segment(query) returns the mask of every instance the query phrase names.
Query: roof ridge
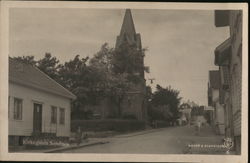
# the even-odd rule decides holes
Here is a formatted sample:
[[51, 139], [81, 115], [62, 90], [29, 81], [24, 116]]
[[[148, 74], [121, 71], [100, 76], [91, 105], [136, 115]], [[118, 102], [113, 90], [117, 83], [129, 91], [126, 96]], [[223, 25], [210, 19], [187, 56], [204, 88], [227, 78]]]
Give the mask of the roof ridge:
[[[51, 87], [50, 89], [46, 89], [47, 86], [46, 86], [42, 84], [40, 87], [40, 89], [44, 90], [45, 88], [48, 92], [53, 93], [60, 94], [60, 95], [68, 98], [72, 98], [72, 99], [76, 98], [76, 95], [75, 95], [70, 91], [64, 87], [59, 83], [53, 79], [45, 73], [39, 69], [36, 65], [34, 65], [17, 60], [13, 58], [9, 57], [9, 66], [11, 65], [13, 66], [18, 63], [25, 67], [25, 69], [32, 69], [34, 72], [35, 73], [43, 78], [42, 80], [46, 80], [48, 83], [47, 85]], [[20, 80], [22, 80], [27, 82], [27, 80], [31, 84], [39, 85], [40, 81], [36, 79], [34, 83], [33, 80], [27, 79], [24, 78]], [[9, 80], [10, 78], [10, 70], [12, 69], [9, 69]], [[18, 77], [18, 75], [16, 79], [20, 78]], [[17, 76], [13, 76], [14, 78]], [[13, 71], [15, 69], [14, 67]], [[31, 75], [33, 74], [28, 74]], [[25, 77], [27, 78], [27, 76]], [[34, 87], [33, 85], [32, 87]]]
[[66, 91], [70, 94], [75, 98], [77, 96], [75, 95], [67, 89], [53, 79], [45, 73], [38, 68], [39, 67], [35, 66], [30, 65], [33, 67], [38, 71], [46, 76], [49, 80], [53, 82]]

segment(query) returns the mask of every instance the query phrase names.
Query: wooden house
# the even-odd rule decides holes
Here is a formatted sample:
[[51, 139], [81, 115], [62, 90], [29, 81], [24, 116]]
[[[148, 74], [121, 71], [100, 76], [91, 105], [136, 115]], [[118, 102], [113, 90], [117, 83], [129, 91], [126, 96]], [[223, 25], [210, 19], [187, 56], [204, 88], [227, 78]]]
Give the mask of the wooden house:
[[76, 96], [52, 79], [44, 73], [34, 66], [9, 58], [9, 101], [8, 105], [9, 133], [9, 144], [11, 145], [22, 144], [23, 137], [30, 137], [36, 135], [46, 134], [50, 134], [59, 137], [64, 137], [66, 138], [70, 136], [70, 122], [71, 104], [71, 100], [76, 98]]

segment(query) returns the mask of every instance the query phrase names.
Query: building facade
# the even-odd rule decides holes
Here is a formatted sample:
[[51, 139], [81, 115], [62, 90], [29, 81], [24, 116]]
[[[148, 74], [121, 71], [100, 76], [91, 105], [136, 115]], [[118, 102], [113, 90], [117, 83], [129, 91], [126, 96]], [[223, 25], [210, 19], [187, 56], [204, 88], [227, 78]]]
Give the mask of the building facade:
[[213, 71], [209, 71], [209, 75], [208, 92], [208, 106], [212, 106], [214, 109], [214, 114], [213, 121], [214, 119], [213, 125], [215, 125], [216, 131], [219, 134], [225, 134], [224, 113], [224, 109], [222, 105], [221, 106], [219, 97], [220, 85], [220, 74], [219, 70], [211, 70]]
[[8, 110], [9, 126], [9, 145], [22, 145], [23, 138], [48, 134], [52, 135], [56, 137], [62, 137], [66, 138], [70, 136], [70, 128], [71, 100], [77, 97], [64, 88], [45, 74], [35, 67], [10, 58], [9, 61], [9, 106]]
[[242, 14], [242, 10], [216, 10], [215, 13], [215, 27], [224, 27], [228, 26], [230, 31], [230, 37], [215, 49], [215, 65], [219, 66], [221, 70], [221, 76], [226, 80], [222, 83], [222, 87], [223, 91], [221, 91], [222, 101], [225, 105], [226, 114], [227, 118], [227, 135], [232, 138], [233, 138], [235, 146], [236, 153], [239, 154], [241, 153], [241, 113], [242, 79]]
[[185, 118], [187, 122], [187, 125], [188, 123], [190, 126], [191, 118], [192, 107], [193, 109], [192, 105], [191, 105], [187, 103], [183, 103], [180, 107], [180, 110], [179, 110], [181, 113], [181, 117], [185, 117]]

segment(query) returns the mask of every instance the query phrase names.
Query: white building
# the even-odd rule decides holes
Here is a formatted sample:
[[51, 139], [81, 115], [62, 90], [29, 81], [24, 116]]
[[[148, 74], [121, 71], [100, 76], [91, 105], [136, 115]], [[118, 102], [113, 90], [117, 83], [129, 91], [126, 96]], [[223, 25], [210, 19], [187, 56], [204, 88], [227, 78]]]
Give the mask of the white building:
[[224, 135], [225, 133], [224, 113], [224, 109], [222, 105], [221, 106], [219, 98], [220, 82], [220, 74], [219, 70], [211, 70], [213, 71], [209, 71], [209, 75], [208, 92], [208, 105], [214, 107], [215, 111], [214, 112], [214, 122], [213, 124], [215, 125], [218, 132], [218, 134], [220, 134]]
[[[228, 135], [234, 139], [235, 149], [236, 153], [239, 154], [241, 153], [241, 117], [242, 103], [241, 105], [242, 97], [242, 38], [243, 34], [242, 27], [243, 15], [242, 10], [215, 10], [215, 27], [228, 27], [230, 32], [229, 38], [226, 40], [215, 49], [215, 64], [221, 68], [223, 68], [225, 73], [223, 74], [227, 74], [228, 78], [226, 83], [227, 87], [223, 87], [223, 91], [221, 91], [222, 95], [222, 101], [225, 106], [227, 119]], [[225, 85], [224, 83], [221, 84]]]
[[32, 66], [13, 59], [9, 57], [9, 106], [8, 110], [9, 126], [9, 144], [14, 145], [21, 144], [23, 138], [29, 136], [42, 134], [46, 133], [53, 134], [59, 137], [70, 137], [70, 118], [71, 106], [70, 101], [77, 97], [42, 72], [37, 68]]

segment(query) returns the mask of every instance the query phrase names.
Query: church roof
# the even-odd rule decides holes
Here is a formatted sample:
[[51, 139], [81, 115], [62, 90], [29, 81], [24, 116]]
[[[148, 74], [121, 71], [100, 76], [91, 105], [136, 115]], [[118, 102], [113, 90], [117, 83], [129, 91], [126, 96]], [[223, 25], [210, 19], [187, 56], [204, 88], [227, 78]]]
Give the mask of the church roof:
[[22, 85], [28, 87], [54, 94], [62, 96], [70, 99], [74, 99], [77, 97], [69, 91], [47, 75], [41, 71], [36, 67], [16, 60], [12, 58], [9, 58], [9, 80], [10, 82]]
[[135, 35], [136, 33], [136, 32], [133, 20], [131, 11], [130, 9], [126, 9], [125, 14], [123, 21], [122, 27], [121, 28], [120, 35], [123, 35], [125, 33], [129, 35]]
[[141, 47], [141, 41], [140, 34], [137, 34], [135, 28], [131, 11], [130, 9], [126, 9], [123, 21], [121, 28], [120, 34], [121, 35], [117, 36], [116, 47], [120, 46], [123, 42], [126, 42], [131, 45], [134, 44], [140, 49]]

